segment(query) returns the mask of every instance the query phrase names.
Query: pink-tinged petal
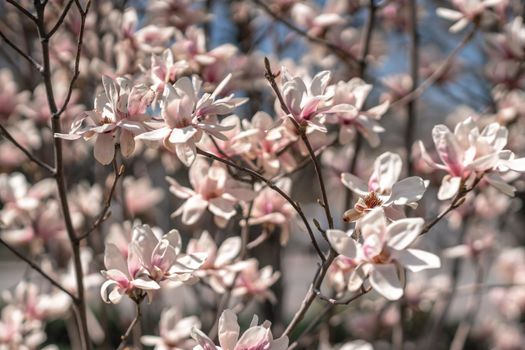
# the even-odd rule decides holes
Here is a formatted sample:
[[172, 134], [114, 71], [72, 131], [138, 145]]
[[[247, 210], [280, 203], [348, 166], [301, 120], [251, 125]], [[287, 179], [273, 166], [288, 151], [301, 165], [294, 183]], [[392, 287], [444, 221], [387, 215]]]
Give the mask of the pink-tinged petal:
[[408, 218], [398, 220], [390, 224], [387, 228], [388, 245], [392, 248], [399, 250], [407, 248], [411, 244], [412, 244], [419, 235], [422, 229], [425, 222], [422, 218]]
[[443, 179], [437, 196], [439, 200], [447, 200], [452, 198], [459, 191], [462, 181], [461, 177], [455, 177], [450, 175], [446, 175]]
[[393, 258], [410, 271], [414, 272], [418, 272], [426, 269], [439, 268], [441, 267], [441, 262], [439, 257], [434, 254], [422, 250], [414, 249], [406, 249], [408, 250], [397, 251], [393, 252]]
[[323, 95], [326, 88], [331, 78], [331, 72], [329, 71], [322, 71], [318, 73], [317, 73], [312, 80], [310, 87], [310, 93], [315, 96], [318, 96]]
[[242, 241], [240, 237], [230, 237], [223, 242], [219, 248], [217, 252], [217, 256], [215, 260], [215, 266], [222, 266], [232, 262], [238, 255], [241, 249]]
[[305, 103], [300, 114], [300, 118], [309, 120], [310, 119], [316, 114], [318, 106], [322, 101], [320, 98], [316, 97], [311, 97], [307, 98]]
[[374, 265], [373, 269], [370, 274], [370, 283], [374, 290], [375, 290], [389, 300], [398, 300], [403, 295], [403, 291], [396, 269], [395, 265], [391, 264], [385, 265]]
[[189, 97], [192, 101], [196, 101], [196, 97], [195, 93], [194, 86], [190, 78], [185, 76], [177, 80], [173, 87], [177, 95], [182, 96], [180, 95], [185, 95]]
[[484, 179], [486, 179], [488, 183], [505, 194], [513, 198], [515, 194], [516, 188], [512, 186], [505, 182], [505, 181], [502, 177], [497, 174], [493, 173], [489, 173], [484, 176]]
[[372, 210], [361, 219], [361, 232], [364, 239], [366, 239], [372, 236], [379, 236], [381, 239], [386, 228], [386, 219], [383, 208], [379, 207]]
[[179, 254], [182, 248], [182, 242], [180, 234], [178, 230], [173, 229], [163, 236], [162, 239], [168, 241], [170, 246], [172, 246], [175, 250], [175, 254]]
[[445, 125], [436, 125], [432, 131], [432, 136], [439, 156], [445, 165], [447, 165], [449, 171], [453, 175], [460, 176], [463, 168], [462, 161], [463, 163], [463, 155], [459, 145], [455, 137]]
[[356, 266], [354, 270], [352, 272], [349, 278], [348, 282], [347, 287], [349, 291], [356, 291], [361, 288], [362, 285], [366, 277], [366, 275], [367, 271], [365, 271], [370, 264], [361, 264], [357, 266]]
[[118, 304], [121, 300], [124, 294], [124, 290], [121, 290], [123, 289], [116, 287], [118, 288], [114, 288], [109, 294], [108, 297], [109, 301], [113, 304]]
[[498, 153], [493, 153], [486, 155], [476, 159], [469, 164], [467, 168], [467, 169], [471, 169], [476, 171], [479, 172], [483, 172], [495, 168], [499, 160], [499, 156]]
[[129, 274], [132, 278], [134, 278], [140, 270], [142, 266], [142, 262], [143, 260], [142, 258], [140, 249], [137, 243], [138, 242], [131, 242], [128, 249], [127, 266]]
[[235, 215], [236, 211], [235, 210], [235, 201], [228, 200], [222, 197], [217, 198], [213, 198], [209, 200], [209, 210], [215, 215], [223, 218], [226, 220], [228, 220]]
[[[401, 172], [402, 166], [402, 162], [401, 157], [397, 154], [389, 152], [385, 152], [377, 158], [374, 164], [374, 171], [371, 177], [368, 185], [369, 189], [381, 192], [389, 192], [397, 181]], [[375, 188], [374, 183], [377, 183], [377, 188]]]
[[212, 99], [214, 99], [221, 94], [221, 93], [227, 85], [231, 80], [232, 76], [232, 74], [230, 73], [221, 81], [214, 91], [211, 96]]
[[197, 153], [196, 148], [194, 143], [189, 143], [187, 144], [177, 144], [175, 145], [175, 149], [177, 156], [182, 163], [187, 166], [191, 166], [191, 164], [195, 161]]
[[349, 173], [342, 173], [341, 176], [341, 180], [344, 185], [352, 191], [360, 196], [364, 197], [364, 196], [368, 195], [369, 190], [367, 185], [366, 182], [355, 176]]
[[135, 142], [133, 134], [129, 131], [124, 129], [121, 129], [120, 140], [120, 147], [122, 155], [126, 158], [128, 158], [133, 153], [135, 146]]
[[112, 243], [107, 243], [105, 248], [104, 259], [104, 263], [107, 270], [115, 269], [121, 271], [127, 271], [127, 265], [126, 261], [120, 252], [120, 251], [116, 245]]
[[135, 136], [135, 139], [139, 140], [143, 140], [156, 141], [162, 140], [169, 136], [171, 132], [171, 129], [167, 127], [162, 127], [162, 128], [148, 132]]
[[99, 134], [95, 143], [94, 150], [94, 156], [97, 161], [104, 165], [109, 165], [113, 160], [115, 153], [114, 133], [108, 133], [106, 134]]
[[244, 333], [239, 340], [235, 347], [235, 350], [254, 349], [263, 349], [268, 348], [271, 338], [270, 334], [270, 330], [264, 327], [260, 326], [256, 326], [248, 329]]
[[188, 142], [197, 132], [198, 131], [195, 127], [191, 126], [186, 126], [188, 127], [180, 128], [176, 128], [172, 129], [169, 137], [169, 141], [170, 143], [179, 144]]
[[172, 266], [169, 271], [172, 274], [191, 273], [200, 268], [204, 263], [207, 257], [207, 253], [195, 253], [191, 254], [181, 254], [177, 256], [177, 259]]
[[467, 18], [463, 18], [461, 19], [449, 28], [449, 31], [453, 33], [456, 33], [464, 29], [469, 23], [469, 19]]
[[58, 138], [66, 140], [76, 140], [82, 137], [80, 134], [71, 134], [55, 133], [54, 136], [56, 138]]
[[228, 137], [222, 133], [222, 132], [230, 130], [236, 126], [234, 125], [227, 126], [217, 125], [219, 124], [206, 123], [202, 122], [204, 123], [198, 123], [197, 126], [206, 132], [214, 137], [224, 141], [228, 141]]
[[450, 20], [456, 21], [462, 18], [463, 18], [464, 15], [460, 12], [446, 8], [439, 8], [436, 10], [436, 14], [440, 17]]
[[515, 158], [504, 162], [505, 165], [510, 169], [517, 172], [525, 172], [525, 157], [521, 158]]
[[390, 197], [386, 203], [385, 201], [385, 205], [392, 203], [398, 205], [406, 205], [420, 200], [423, 196], [425, 192], [426, 188], [425, 182], [422, 178], [415, 176], [404, 179], [394, 184], [392, 188], [392, 192]]
[[339, 230], [331, 229], [326, 231], [327, 236], [330, 244], [333, 249], [338, 253], [346, 257], [351, 258], [355, 258], [357, 254], [357, 245], [355, 241], [351, 236], [351, 232], [346, 233], [346, 232]]
[[139, 278], [135, 279], [132, 281], [132, 285], [137, 288], [144, 290], [156, 290], [160, 289], [160, 285], [156, 282], [145, 277], [143, 278]]
[[417, 142], [417, 146], [419, 149], [421, 156], [423, 160], [429, 167], [433, 169], [437, 169], [446, 170], [446, 167], [442, 165], [438, 164], [431, 158], [426, 149], [422, 141], [420, 140], [418, 141]]
[[223, 311], [223, 312], [219, 320], [219, 327], [218, 331], [219, 343], [223, 350], [232, 350], [234, 349], [240, 334], [240, 328], [238, 324], [237, 317], [235, 313], [231, 310], [227, 309]]
[[190, 189], [183, 186], [178, 183], [175, 179], [168, 177], [165, 178], [170, 185], [169, 189], [171, 193], [172, 193], [177, 197], [182, 199], [186, 199], [190, 197], [196, 193]]
[[108, 280], [104, 282], [101, 287], [100, 293], [102, 300], [106, 303], [111, 303], [111, 301], [109, 298], [109, 294], [107, 290], [111, 287], [115, 287], [116, 289], [117, 284], [115, 281], [111, 280]]
[[151, 258], [153, 251], [158, 243], [158, 240], [151, 228], [147, 225], [140, 225], [133, 228], [132, 235], [132, 242], [137, 245], [140, 249], [140, 256], [144, 265], [148, 267], [151, 265]]
[[[191, 332], [191, 336], [202, 348], [202, 350], [216, 350], [218, 349], [215, 345], [212, 340], [208, 338], [209, 337], [202, 332], [202, 331], [195, 327], [193, 327]], [[198, 349], [198, 347], [195, 348]]]
[[378, 120], [387, 112], [389, 107], [390, 107], [390, 101], [386, 100], [386, 101], [366, 111], [366, 115], [374, 119]]
[[196, 195], [188, 199], [184, 205], [184, 208], [182, 216], [182, 222], [186, 225], [192, 225], [196, 223], [200, 218], [208, 206], [208, 202], [202, 199], [200, 196]]

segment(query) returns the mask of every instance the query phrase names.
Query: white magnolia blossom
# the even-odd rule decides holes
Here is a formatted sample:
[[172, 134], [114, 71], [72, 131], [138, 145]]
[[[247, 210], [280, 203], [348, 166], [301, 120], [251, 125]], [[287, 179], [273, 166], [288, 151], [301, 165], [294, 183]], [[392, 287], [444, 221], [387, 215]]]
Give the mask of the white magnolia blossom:
[[407, 205], [411, 207], [417, 207], [417, 203], [422, 197], [428, 184], [421, 178], [414, 175], [398, 181], [402, 168], [402, 161], [400, 155], [390, 152], [386, 152], [379, 156], [374, 163], [373, 171], [367, 183], [354, 175], [347, 173], [341, 173], [341, 179], [344, 185], [359, 196], [359, 200], [352, 209], [348, 210], [344, 215], [345, 220], [354, 221], [358, 219], [375, 207], [384, 207], [389, 218], [398, 218], [403, 216], [402, 212], [395, 207]]
[[441, 267], [439, 257], [431, 253], [421, 250], [409, 248], [420, 234], [424, 225], [424, 220], [420, 218], [407, 218], [388, 223], [383, 208], [379, 207], [374, 209], [361, 219], [361, 224], [359, 232], [362, 241], [358, 241], [353, 238], [354, 231], [345, 232], [338, 230], [328, 230], [327, 235], [330, 243], [337, 253], [353, 260], [356, 265], [348, 281], [348, 290], [355, 291], [361, 287], [367, 278], [373, 288], [389, 300], [398, 300], [403, 294], [403, 288], [398, 275], [398, 268], [403, 267], [413, 272], [418, 272], [425, 269]]

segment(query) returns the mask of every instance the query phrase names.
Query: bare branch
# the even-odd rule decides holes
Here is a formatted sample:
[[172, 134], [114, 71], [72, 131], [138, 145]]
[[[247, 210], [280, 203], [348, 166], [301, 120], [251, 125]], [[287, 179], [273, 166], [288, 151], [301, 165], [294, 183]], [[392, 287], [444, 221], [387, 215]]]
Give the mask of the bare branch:
[[43, 66], [30, 56], [24, 52], [14, 43], [9, 39], [6, 36], [1, 30], [0, 32], [0, 36], [6, 43], [6, 44], [12, 48], [20, 55], [26, 60], [36, 69], [40, 72], [44, 71], [43, 70]]
[[281, 23], [294, 32], [307, 40], [312, 43], [318, 45], [323, 46], [330, 51], [340, 58], [344, 62], [348, 65], [354, 66], [358, 61], [351, 53], [347, 51], [333, 43], [322, 38], [313, 36], [307, 32], [299, 28], [291, 22], [273, 11], [264, 1], [260, 0], [252, 0], [256, 4], [275, 20]]
[[60, 27], [65, 19], [72, 5], [75, 0], [70, 0], [66, 5], [64, 8], [62, 13], [56, 23], [50, 31], [48, 32], [47, 37], [50, 38], [53, 36]]
[[77, 301], [77, 297], [70, 292], [52, 277], [44, 271], [36, 264], [23, 254], [19, 252], [7, 242], [0, 237], [0, 243], [6, 247], [10, 251], [19, 258], [29, 265], [29, 266], [52, 284], [63, 292], [70, 296], [73, 301]]
[[17, 141], [9, 132], [4, 126], [0, 124], [0, 130], [4, 135], [4, 137], [8, 140], [16, 147], [26, 155], [29, 159], [30, 160], [42, 168], [52, 174], [55, 174], [55, 169], [51, 166], [45, 162], [41, 160], [34, 155], [26, 148]]
[[37, 18], [27, 10], [18, 3], [17, 1], [13, 0], [5, 0], [9, 3], [15, 7], [24, 15], [32, 21], [36, 23], [37, 22]]

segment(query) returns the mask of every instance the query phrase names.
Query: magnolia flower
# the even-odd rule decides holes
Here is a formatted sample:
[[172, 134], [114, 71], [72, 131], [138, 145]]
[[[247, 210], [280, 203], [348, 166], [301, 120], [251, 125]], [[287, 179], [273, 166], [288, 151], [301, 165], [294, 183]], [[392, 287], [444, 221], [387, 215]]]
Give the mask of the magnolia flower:
[[146, 177], [136, 179], [131, 177], [126, 177], [123, 182], [123, 186], [125, 187], [125, 196], [126, 208], [133, 217], [139, 214], [144, 214], [153, 208], [164, 198], [164, 192], [159, 188], [153, 188], [150, 179]]
[[173, 86], [167, 84], [161, 104], [161, 113], [164, 123], [156, 123], [157, 129], [138, 135], [135, 139], [155, 141], [162, 141], [164, 146], [169, 150], [176, 153], [179, 159], [187, 166], [191, 165], [196, 157], [196, 143], [201, 139], [203, 132], [222, 140], [227, 139], [223, 132], [233, 127], [219, 125], [212, 120], [218, 115], [223, 115], [231, 113], [238, 106], [247, 101], [243, 98], [234, 98], [233, 94], [223, 98], [217, 98], [232, 77], [228, 75], [217, 87], [212, 94], [206, 93], [199, 97], [202, 81], [195, 75], [192, 79], [185, 77], [178, 80]]
[[207, 209], [213, 214], [215, 223], [220, 227], [225, 227], [228, 222], [236, 213], [235, 206], [240, 200], [248, 201], [252, 199], [254, 194], [249, 188], [243, 187], [238, 183], [228, 177], [227, 171], [223, 166], [218, 163], [214, 163], [210, 166], [206, 160], [200, 158], [196, 160], [189, 170], [189, 178], [193, 189], [181, 186], [174, 178], [166, 178], [170, 185], [170, 191], [178, 198], [186, 199], [186, 202], [177, 209], [171, 216], [176, 217], [182, 214], [182, 222], [186, 225], [192, 225], [197, 222]]
[[427, 184], [420, 177], [414, 176], [398, 181], [402, 167], [402, 162], [401, 157], [397, 154], [386, 152], [379, 156], [374, 163], [374, 169], [367, 183], [355, 176], [349, 173], [341, 173], [341, 179], [343, 184], [360, 197], [353, 209], [348, 210], [344, 215], [345, 221], [355, 221], [364, 215], [368, 211], [376, 207], [385, 207], [388, 216], [394, 218], [403, 215], [394, 207], [405, 205], [416, 207], [417, 203], [422, 197], [426, 189]]
[[289, 112], [288, 117], [295, 119], [299, 125], [306, 126], [323, 132], [327, 131], [321, 119], [322, 114], [329, 109], [321, 105], [330, 97], [325, 92], [332, 74], [328, 71], [323, 71], [315, 75], [311, 81], [308, 87], [303, 79], [297, 76], [293, 77], [289, 75], [283, 66], [282, 91], [284, 102]]
[[0, 348], [5, 349], [19, 349], [26, 350], [37, 349], [46, 339], [46, 334], [43, 328], [44, 325], [40, 322], [36, 322], [28, 320], [24, 317], [24, 312], [18, 308], [12, 305], [8, 305], [2, 309], [0, 321]]
[[397, 268], [401, 266], [413, 272], [418, 272], [425, 269], [440, 267], [440, 260], [438, 256], [422, 250], [407, 248], [416, 240], [423, 228], [424, 220], [420, 218], [411, 218], [401, 219], [388, 224], [383, 208], [376, 208], [361, 219], [360, 234], [362, 238], [362, 243], [356, 241], [352, 236], [352, 230], [346, 233], [339, 230], [328, 230], [327, 234], [330, 244], [337, 252], [345, 257], [356, 260], [357, 264], [348, 281], [348, 287], [349, 291], [355, 291], [361, 287], [367, 276], [372, 287], [386, 298], [390, 300], [398, 300], [403, 294], [403, 289], [397, 273]]
[[[177, 230], [171, 230], [159, 239], [148, 225], [142, 225], [134, 228], [132, 235], [132, 244], [136, 243], [142, 268], [152, 280], [159, 282], [166, 280], [191, 283], [197, 280], [193, 273], [202, 266], [206, 257], [206, 253], [182, 254], [182, 243], [180, 235]], [[129, 253], [133, 254], [133, 250]]]
[[284, 336], [275, 340], [270, 329], [271, 323], [267, 320], [261, 325], [257, 325], [258, 321], [257, 316], [254, 316], [249, 328], [240, 337], [240, 327], [239, 327], [236, 314], [232, 310], [226, 309], [223, 312], [219, 320], [218, 331], [218, 337], [220, 346], [216, 346], [212, 340], [201, 331], [196, 328], [192, 329], [192, 337], [200, 344], [193, 349], [196, 350], [253, 350], [257, 349], [272, 350], [285, 350], [288, 346], [288, 338]]
[[277, 302], [276, 298], [270, 288], [280, 277], [280, 272], [276, 271], [274, 272], [272, 267], [269, 265], [259, 270], [258, 265], [258, 261], [255, 259], [250, 259], [236, 265], [236, 269], [240, 272], [238, 277], [235, 280], [235, 285], [231, 295], [236, 296], [253, 297], [260, 301], [267, 299], [273, 303]]
[[443, 164], [436, 163], [428, 154], [422, 141], [418, 142], [424, 160], [428, 165], [435, 169], [445, 170], [449, 173], [443, 178], [438, 194], [440, 200], [450, 199], [457, 194], [461, 187], [475, 178], [483, 175], [487, 182], [509, 196], [513, 196], [515, 189], [504, 181], [498, 173], [503, 173], [511, 170], [519, 172], [525, 172], [525, 158], [516, 158], [513, 152], [503, 149], [507, 142], [508, 132], [507, 128], [496, 123], [489, 124], [481, 132], [470, 117], [458, 124], [453, 133], [444, 125], [436, 125], [431, 132], [437, 152]]
[[188, 245], [187, 250], [188, 254], [205, 253], [207, 256], [206, 260], [199, 270], [195, 274], [200, 277], [207, 277], [210, 286], [218, 293], [224, 293], [228, 284], [226, 281], [230, 281], [234, 278], [236, 269], [234, 262], [235, 258], [240, 254], [242, 243], [241, 238], [237, 236], [228, 238], [218, 247], [208, 232], [204, 230], [199, 239], [191, 239]]
[[154, 92], [144, 85], [138, 85], [134, 86], [130, 80], [122, 77], [115, 80], [107, 76], [103, 76], [102, 80], [104, 89], [95, 99], [95, 109], [81, 114], [73, 123], [69, 134], [55, 134], [56, 137], [73, 140], [83, 137], [87, 140], [95, 136], [97, 137], [94, 148], [94, 157], [102, 164], [106, 165], [112, 162], [115, 155], [115, 143], [119, 144], [122, 155], [127, 158], [133, 153], [135, 146], [134, 135], [146, 131], [144, 121], [151, 119], [146, 113], [147, 108], [154, 98]]
[[195, 341], [190, 337], [193, 328], [198, 329], [202, 326], [197, 316], [193, 316], [182, 318], [179, 309], [172, 307], [162, 311], [159, 324], [159, 336], [142, 336], [141, 339], [142, 344], [154, 347], [155, 350], [166, 350], [189, 349], [195, 345]]
[[249, 159], [254, 162], [257, 168], [262, 168], [265, 174], [274, 175], [279, 171], [280, 165], [280, 161], [278, 155], [279, 151], [285, 147], [284, 141], [286, 141], [280, 128], [274, 128], [275, 122], [271, 116], [264, 112], [259, 111], [252, 117], [251, 121], [245, 120], [242, 121], [244, 131], [238, 133], [235, 139], [240, 143], [245, 143], [249, 148], [244, 152]]
[[465, 28], [471, 21], [475, 23], [479, 20], [479, 16], [489, 7], [496, 5], [503, 0], [452, 0], [453, 5], [457, 8], [457, 10], [453, 10], [445, 8], [438, 8], [436, 12], [438, 16], [452, 21], [456, 21], [449, 29], [450, 32], [458, 32]]
[[[135, 300], [140, 300], [143, 292], [147, 293], [150, 301], [152, 297], [151, 292], [154, 290], [160, 289], [160, 285], [149, 277], [143, 270], [141, 264], [139, 247], [135, 242], [131, 242], [129, 248], [127, 259], [126, 260], [117, 247], [113, 243], [106, 244], [104, 258], [106, 270], [101, 271], [102, 275], [108, 280], [103, 283], [101, 290], [101, 296], [104, 302], [116, 304], [119, 303], [123, 296], [126, 295]], [[108, 288], [112, 288], [110, 292], [108, 294]]]
[[[261, 190], [256, 187], [257, 196], [254, 200], [251, 214], [247, 224], [252, 225], [263, 225], [263, 232], [271, 233], [275, 230], [276, 226], [280, 228], [280, 240], [283, 245], [288, 242], [291, 223], [295, 217], [296, 212], [290, 203], [272, 189], [265, 187]], [[284, 178], [279, 180], [275, 185], [288, 194], [291, 190], [292, 181], [288, 178]]]
[[365, 137], [372, 147], [378, 146], [380, 141], [378, 134], [384, 132], [384, 128], [380, 126], [377, 122], [387, 110], [389, 106], [389, 102], [387, 101], [366, 111], [363, 111], [365, 101], [373, 86], [365, 83], [362, 79], [354, 78], [347, 82], [340, 82], [333, 88], [335, 89], [333, 100], [334, 107], [330, 109], [327, 118], [327, 123], [336, 124], [340, 124], [339, 139], [340, 144], [346, 144], [350, 142], [355, 129]]

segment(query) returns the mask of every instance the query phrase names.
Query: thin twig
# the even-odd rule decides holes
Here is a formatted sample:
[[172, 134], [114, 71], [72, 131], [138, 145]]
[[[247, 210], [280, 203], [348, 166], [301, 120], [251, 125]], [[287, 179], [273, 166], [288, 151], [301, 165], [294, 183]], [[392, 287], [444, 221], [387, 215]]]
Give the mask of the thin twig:
[[32, 21], [36, 23], [37, 22], [37, 18], [22, 6], [16, 1], [14, 0], [5, 0], [9, 3], [15, 7], [24, 15]]
[[[416, 0], [410, 0], [409, 3], [410, 51], [410, 73], [412, 84], [410, 92], [411, 94], [417, 89], [419, 72], [419, 38], [417, 30], [417, 5]], [[414, 137], [416, 128], [416, 102], [417, 96], [407, 102], [407, 123], [405, 129], [405, 149], [407, 164], [407, 172], [408, 176], [413, 176], [413, 164], [411, 155], [412, 145], [414, 141]]]
[[142, 313], [141, 315], [140, 303], [142, 302], [142, 298], [140, 300], [136, 302], [136, 315], [129, 326], [126, 331], [121, 337], [121, 342], [118, 347], [117, 350], [122, 350], [126, 348], [126, 343], [134, 328], [140, 320]]
[[20, 259], [29, 265], [29, 266], [52, 284], [63, 292], [70, 296], [73, 301], [77, 300], [77, 297], [74, 295], [52, 277], [44, 271], [36, 264], [30, 260], [27, 256], [19, 252], [7, 242], [0, 237], [0, 243], [6, 247], [10, 251]]
[[471, 31], [467, 33], [467, 34], [459, 44], [453, 50], [447, 57], [441, 65], [413, 91], [407, 94], [401, 98], [393, 102], [390, 107], [395, 108], [405, 104], [419, 97], [425, 90], [431, 86], [437, 81], [446, 73], [450, 66], [453, 62], [455, 58], [464, 47], [471, 41], [475, 34], [477, 30], [477, 26], [474, 26]]
[[324, 209], [329, 228], [332, 229], [334, 228], [333, 218], [330, 209], [330, 204], [328, 200], [326, 188], [321, 168], [318, 161], [315, 153], [310, 143], [306, 134], [306, 127], [298, 123], [291, 114], [284, 101], [284, 99], [275, 80], [278, 74], [273, 73], [271, 69], [270, 63], [267, 57], [264, 58], [266, 72], [265, 76], [271, 86], [279, 101], [284, 112], [287, 114], [297, 130], [303, 142], [307, 149], [314, 166], [317, 177], [319, 182], [319, 186], [322, 194], [322, 203], [321, 205]]
[[115, 156], [113, 160], [114, 178], [108, 194], [104, 203], [104, 206], [91, 227], [84, 233], [78, 236], [78, 240], [82, 240], [86, 238], [94, 231], [105, 221], [109, 218], [110, 214], [109, 210], [111, 205], [111, 202], [115, 192], [117, 185], [118, 181], [124, 173], [125, 168], [122, 163], [119, 168], [116, 160], [117, 154], [119, 148], [117, 145], [115, 151]]
[[256, 4], [275, 20], [283, 24], [289, 29], [310, 42], [324, 47], [333, 53], [341, 59], [346, 64], [350, 66], [356, 66], [354, 65], [360, 62], [349, 52], [335, 44], [322, 38], [310, 35], [307, 31], [301, 29], [285, 18], [278, 14], [273, 11], [264, 1], [260, 0], [251, 0]]
[[48, 38], [51, 38], [59, 28], [62, 24], [66, 17], [72, 5], [75, 0], [70, 0], [66, 5], [64, 8], [62, 13], [56, 23], [51, 30], [47, 33]]
[[26, 148], [17, 141], [9, 132], [3, 125], [0, 125], [0, 130], [4, 135], [4, 137], [8, 140], [16, 147], [26, 155], [29, 159], [30, 160], [42, 168], [52, 174], [56, 173], [55, 172], [55, 169], [51, 166], [45, 162], [41, 160], [34, 155]]
[[305, 225], [309, 235], [312, 243], [317, 253], [323, 262], [325, 260], [324, 256], [316, 241], [313, 231], [306, 217], [299, 204], [300, 203], [295, 202], [292, 198], [270, 180], [261, 175], [255, 171], [248, 168], [243, 167], [232, 162], [230, 160], [221, 158], [213, 154], [197, 148], [197, 153], [211, 159], [218, 161], [235, 168], [250, 175], [255, 179], [263, 182], [269, 187], [273, 190], [280, 194], [285, 200], [289, 202], [299, 215], [303, 221]]
[[36, 69], [40, 72], [42, 72], [43, 68], [41, 64], [39, 63], [33, 58], [27, 54], [13, 42], [1, 31], [0, 32], [0, 36], [6, 43], [6, 44], [12, 48], [20, 55], [26, 60]]

